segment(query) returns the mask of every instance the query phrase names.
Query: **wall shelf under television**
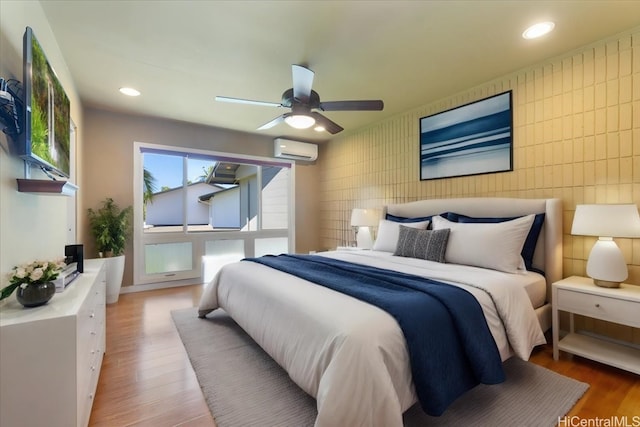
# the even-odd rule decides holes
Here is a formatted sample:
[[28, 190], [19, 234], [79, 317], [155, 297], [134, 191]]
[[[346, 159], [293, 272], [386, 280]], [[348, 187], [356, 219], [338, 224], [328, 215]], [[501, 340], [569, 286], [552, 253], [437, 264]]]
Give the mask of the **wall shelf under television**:
[[35, 179], [23, 179], [17, 178], [18, 187], [18, 191], [21, 192], [45, 195], [55, 195], [74, 196], [79, 187], [67, 181]]

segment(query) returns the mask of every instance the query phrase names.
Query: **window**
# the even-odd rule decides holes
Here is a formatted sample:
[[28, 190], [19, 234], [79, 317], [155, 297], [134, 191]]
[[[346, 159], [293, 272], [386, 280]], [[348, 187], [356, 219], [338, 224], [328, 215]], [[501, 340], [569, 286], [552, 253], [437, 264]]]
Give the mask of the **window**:
[[139, 284], [179, 280], [208, 281], [224, 263], [236, 261], [244, 257], [293, 251], [293, 213], [292, 208], [293, 162], [252, 157], [136, 143], [135, 153], [137, 169], [134, 174], [138, 191], [135, 196], [134, 223], [134, 283]]

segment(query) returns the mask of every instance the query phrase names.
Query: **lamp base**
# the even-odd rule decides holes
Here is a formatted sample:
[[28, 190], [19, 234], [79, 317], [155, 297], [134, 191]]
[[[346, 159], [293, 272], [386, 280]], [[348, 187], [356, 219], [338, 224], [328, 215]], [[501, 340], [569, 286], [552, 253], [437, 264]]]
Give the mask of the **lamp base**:
[[593, 246], [588, 259], [586, 269], [587, 276], [593, 278], [594, 284], [601, 287], [612, 288], [616, 288], [620, 287], [620, 283], [624, 282], [628, 277], [628, 269], [622, 253], [617, 245], [612, 238], [606, 237], [600, 237]]
[[601, 287], [610, 288], [619, 288], [621, 283], [619, 282], [609, 281], [596, 279], [594, 278], [593, 280], [594, 284]]
[[363, 249], [371, 249], [373, 245], [373, 242], [370, 230], [368, 226], [359, 226], [356, 237], [357, 247]]

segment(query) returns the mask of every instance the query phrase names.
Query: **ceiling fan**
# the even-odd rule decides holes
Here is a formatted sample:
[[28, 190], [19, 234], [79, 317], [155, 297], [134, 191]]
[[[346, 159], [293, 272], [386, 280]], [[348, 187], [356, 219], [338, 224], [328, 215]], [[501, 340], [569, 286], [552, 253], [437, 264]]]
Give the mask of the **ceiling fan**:
[[268, 106], [291, 108], [291, 112], [279, 116], [258, 128], [258, 130], [269, 129], [284, 121], [291, 126], [298, 129], [305, 129], [317, 124], [317, 130], [325, 130], [332, 134], [342, 131], [342, 127], [325, 116], [314, 110], [329, 111], [381, 111], [384, 105], [382, 100], [353, 100], [321, 102], [318, 93], [311, 89], [314, 77], [314, 72], [305, 66], [292, 64], [293, 88], [287, 89], [282, 95], [282, 99], [280, 103], [242, 99], [220, 96], [215, 97], [216, 101]]

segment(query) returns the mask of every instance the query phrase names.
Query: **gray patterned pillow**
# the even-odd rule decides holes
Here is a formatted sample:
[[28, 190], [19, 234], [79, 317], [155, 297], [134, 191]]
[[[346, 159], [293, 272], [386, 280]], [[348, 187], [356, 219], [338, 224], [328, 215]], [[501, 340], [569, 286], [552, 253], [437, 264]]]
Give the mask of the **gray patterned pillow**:
[[445, 262], [445, 255], [450, 229], [430, 230], [421, 230], [400, 225], [398, 243], [394, 255], [398, 256], [418, 258], [443, 263]]

